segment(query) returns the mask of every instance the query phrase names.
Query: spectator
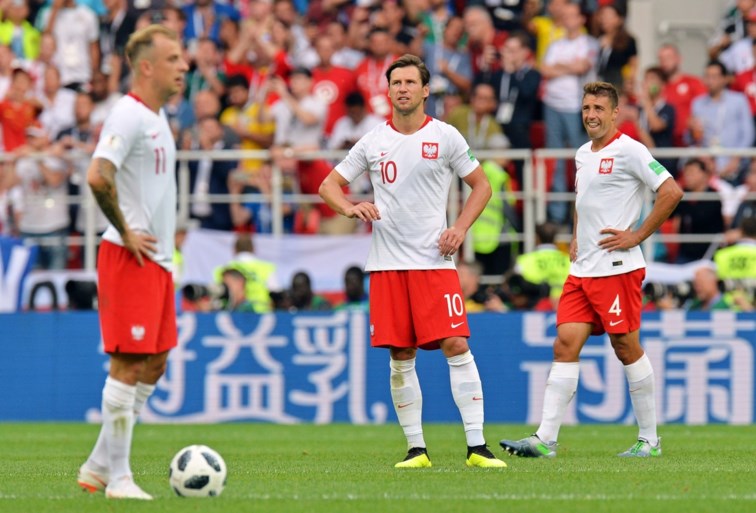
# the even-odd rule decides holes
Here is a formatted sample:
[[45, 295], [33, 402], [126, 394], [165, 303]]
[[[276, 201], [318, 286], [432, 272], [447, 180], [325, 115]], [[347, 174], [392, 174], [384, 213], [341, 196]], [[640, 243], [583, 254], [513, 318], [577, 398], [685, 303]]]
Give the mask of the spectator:
[[[638, 130], [640, 141], [649, 148], [668, 148], [674, 146], [675, 120], [676, 116], [674, 108], [666, 102], [663, 93], [667, 82], [663, 70], [658, 67], [651, 67], [646, 70], [638, 92], [639, 117]], [[676, 159], [659, 159], [659, 161], [666, 169], [676, 175], [677, 166]]]
[[[743, 235], [740, 230], [743, 220], [749, 217], [756, 217], [756, 199], [752, 199], [756, 193], [756, 159], [752, 159], [749, 164], [749, 168], [744, 180], [743, 184], [733, 188], [730, 198], [731, 205], [729, 205], [724, 209], [726, 221], [729, 219], [728, 229], [724, 236], [727, 243], [733, 243]], [[747, 198], [751, 195], [751, 199]]]
[[367, 312], [369, 305], [368, 296], [365, 289], [365, 283], [367, 276], [360, 266], [351, 266], [345, 271], [344, 278], [344, 288], [345, 298], [344, 302], [335, 307], [336, 310], [354, 310]]
[[290, 84], [288, 88], [283, 80], [274, 78], [271, 83], [272, 90], [281, 98], [272, 106], [270, 114], [275, 120], [276, 128], [274, 140], [274, 146], [287, 146], [300, 151], [314, 150], [320, 147], [328, 107], [322, 99], [313, 95], [312, 86], [313, 86], [312, 73], [307, 68], [297, 68], [290, 73]]
[[38, 119], [49, 136], [51, 140], [55, 140], [62, 129], [72, 126], [74, 123], [74, 105], [76, 97], [76, 92], [65, 88], [61, 88], [60, 74], [57, 68], [53, 66], [49, 66], [44, 69], [43, 86], [43, 94], [38, 97], [43, 110], [39, 115]]
[[756, 1], [752, 0], [736, 0], [735, 5], [730, 8], [722, 20], [716, 34], [711, 40], [709, 44], [709, 58], [713, 60], [718, 59], [720, 54], [734, 43], [747, 37], [747, 23], [746, 19], [749, 13], [756, 5]]
[[714, 257], [718, 277], [729, 285], [728, 289], [732, 289], [731, 296], [736, 304], [751, 304], [749, 309], [753, 309], [754, 295], [756, 288], [756, 217], [748, 217], [742, 220], [740, 231], [741, 235], [735, 244], [720, 249], [715, 252]]
[[[199, 143], [199, 134], [197, 128], [197, 120], [199, 120], [211, 117], [219, 119], [221, 108], [220, 98], [210, 89], [199, 91], [195, 96], [192, 102], [193, 112], [193, 116], [187, 118], [184, 122], [188, 123], [181, 127], [180, 142], [180, 147], [184, 149], [196, 149]], [[235, 132], [229, 127], [223, 124], [223, 143], [225, 148], [236, 148], [239, 143], [239, 138]]]
[[599, 79], [613, 84], [620, 91], [624, 91], [631, 95], [635, 90], [635, 85], [638, 56], [635, 38], [628, 32], [625, 23], [625, 16], [616, 5], [609, 3], [603, 3], [596, 13], [600, 30], [599, 41], [600, 48], [598, 58], [597, 74]]
[[252, 306], [253, 311], [257, 313], [266, 313], [272, 311], [271, 293], [280, 291], [276, 275], [276, 268], [275, 264], [259, 259], [254, 253], [254, 246], [251, 235], [247, 233], [240, 233], [237, 237], [234, 247], [234, 259], [226, 265], [215, 269], [214, 273], [215, 283], [221, 283], [224, 270], [235, 269], [244, 275], [246, 279], [246, 297]]
[[546, 4], [546, 15], [540, 15], [543, 6], [541, 0], [529, 1], [525, 11], [525, 15], [522, 21], [524, 27], [535, 39], [535, 63], [537, 67], [543, 63], [543, 59], [549, 46], [554, 42], [565, 37], [565, 30], [562, 21], [562, 15], [564, 7], [572, 0], [548, 0]]
[[[531, 67], [531, 53], [528, 36], [523, 32], [515, 32], [509, 36], [502, 48], [502, 70], [493, 74], [491, 81], [498, 98], [498, 107], [496, 111], [496, 119], [510, 143], [512, 149], [530, 149], [534, 147], [531, 138], [531, 127], [537, 115], [540, 101], [538, 97], [541, 81], [541, 73]], [[522, 172], [524, 164], [522, 160], [516, 160], [514, 165], [517, 181], [521, 186], [523, 182]]]
[[323, 297], [315, 294], [312, 289], [310, 276], [305, 272], [301, 271], [294, 274], [289, 292], [291, 303], [289, 310], [293, 312], [302, 311], [317, 311], [332, 310], [332, 305]]
[[481, 287], [480, 280], [483, 270], [480, 263], [475, 261], [471, 262], [461, 261], [457, 263], [457, 271], [459, 278], [461, 290], [465, 301], [464, 305], [467, 313], [472, 313], [488, 311], [499, 312], [506, 312], [507, 308], [501, 299], [495, 292], [492, 287]]
[[701, 266], [694, 273], [693, 283], [694, 297], [683, 305], [683, 309], [697, 311], [726, 310], [730, 309], [732, 305], [724, 297], [720, 288], [720, 284], [715, 270], [710, 266]]
[[100, 29], [101, 71], [110, 76], [119, 83], [128, 76], [128, 66], [123, 62], [126, 44], [131, 33], [135, 32], [138, 14], [135, 10], [129, 9], [128, 0], [103, 0], [108, 12], [101, 18]]
[[[683, 167], [682, 176], [682, 185], [686, 194], [684, 199], [677, 207], [672, 216], [675, 233], [687, 235], [721, 234], [724, 229], [721, 200], [700, 199], [700, 193], [711, 193], [718, 192], [709, 185], [710, 175], [705, 162], [700, 159], [695, 158], [687, 161]], [[700, 243], [687, 242], [689, 243], [681, 243], [677, 256], [677, 263], [687, 263], [706, 258], [711, 244], [706, 242]]]
[[203, 38], [208, 38], [212, 40], [216, 43], [220, 43], [220, 28], [223, 20], [229, 18], [236, 21], [240, 20], [239, 12], [231, 5], [210, 0], [197, 0], [184, 2], [183, 9], [185, 19], [189, 21], [185, 26], [183, 34], [185, 43], [191, 52], [196, 46], [198, 41]]
[[31, 89], [32, 81], [28, 72], [22, 68], [14, 68], [10, 86], [5, 96], [0, 103], [0, 128], [2, 132], [2, 141], [5, 152], [11, 152], [25, 145], [27, 141], [27, 129], [35, 125], [37, 115], [40, 110], [39, 101], [27, 99], [27, 94]]
[[23, 210], [24, 193], [18, 182], [15, 178], [15, 174], [11, 165], [0, 165], [0, 237], [4, 236], [19, 237], [19, 219]]
[[756, 38], [756, 9], [751, 9], [746, 16], [746, 36], [730, 45], [727, 49], [720, 54], [717, 60], [723, 63], [724, 65], [731, 74], [737, 74], [752, 68], [755, 64], [752, 47]]
[[332, 59], [334, 52], [333, 39], [329, 36], [324, 34], [317, 37], [315, 44], [319, 64], [312, 69], [313, 85], [313, 94], [327, 104], [328, 112], [323, 130], [326, 137], [330, 136], [334, 125], [338, 119], [346, 114], [345, 99], [355, 88], [355, 80], [352, 71], [332, 64]]
[[[240, 140], [240, 150], [267, 150], [272, 146], [275, 130], [275, 122], [270, 118], [269, 109], [264, 100], [264, 94], [254, 96], [250, 102], [248, 96], [249, 87], [246, 78], [242, 75], [234, 75], [229, 78], [227, 83], [228, 97], [228, 107], [221, 113], [220, 120], [223, 125], [234, 131], [236, 135]], [[240, 161], [240, 168], [254, 178], [266, 164], [266, 161], [258, 158], [247, 158]]]
[[198, 38], [192, 68], [186, 76], [186, 89], [184, 94], [188, 100], [192, 101], [199, 91], [210, 90], [220, 98], [225, 94], [225, 88], [224, 84], [225, 78], [224, 74], [221, 68], [221, 56], [218, 50], [217, 43], [212, 39], [206, 37]]
[[102, 126], [107, 115], [119, 99], [123, 96], [117, 88], [113, 88], [108, 75], [98, 70], [94, 72], [90, 86], [92, 101], [93, 99], [93, 111], [91, 117], [91, 122], [96, 130]]
[[[75, 94], [74, 109], [74, 116], [75, 122], [61, 131], [53, 147], [53, 153], [60, 155], [69, 177], [68, 192], [70, 196], [79, 196], [81, 191], [80, 185], [86, 181], [86, 176], [88, 161], [86, 157], [94, 152], [99, 133], [99, 127], [95, 127], [91, 121], [94, 104], [91, 94], [80, 92]], [[85, 213], [78, 203], [69, 205], [69, 213], [72, 224], [70, 231], [85, 233], [86, 218]], [[95, 229], [97, 233], [103, 233], [109, 223], [99, 208], [95, 208]]]
[[706, 93], [706, 87], [700, 78], [690, 75], [684, 74], [681, 69], [682, 57], [677, 47], [671, 44], [666, 44], [659, 47], [658, 54], [659, 66], [668, 78], [664, 91], [664, 99], [675, 109], [676, 119], [675, 117], [674, 145], [678, 147], [687, 146], [684, 140], [684, 135], [687, 129], [693, 100], [698, 96]]
[[[735, 91], [742, 93], [747, 97], [750, 107], [750, 112], [755, 124], [756, 124], [756, 65], [751, 68], [736, 75], [730, 85], [730, 88]], [[756, 40], [754, 40], [754, 44], [752, 46], [752, 51], [756, 53]]]
[[75, 90], [90, 82], [94, 71], [100, 68], [99, 24], [96, 13], [84, 5], [78, 5], [75, 0], [55, 0], [49, 9], [45, 8], [40, 14], [41, 22], [38, 28], [54, 36], [56, 45], [56, 53], [53, 61], [60, 71], [61, 82], [65, 87]]
[[[704, 77], [708, 93], [697, 98], [693, 101], [689, 123], [690, 139], [694, 145], [703, 147], [748, 148], [754, 143], [754, 125], [747, 99], [743, 94], [726, 89], [728, 78], [727, 69], [719, 62], [715, 61], [707, 64]], [[741, 183], [746, 167], [746, 161], [737, 156], [716, 158], [716, 171], [718, 176], [732, 183]]]
[[3, 18], [0, 24], [0, 44], [10, 47], [16, 58], [25, 61], [32, 61], [36, 59], [39, 53], [40, 47], [40, 32], [28, 21], [29, 13], [29, 7], [28, 0], [11, 0], [3, 3]]
[[358, 91], [362, 93], [370, 112], [388, 119], [391, 114], [391, 107], [387, 97], [388, 91], [388, 85], [385, 79], [385, 73], [389, 66], [398, 56], [391, 53], [391, 38], [387, 31], [381, 28], [373, 28], [368, 37], [370, 55], [364, 58], [355, 71], [356, 86]]
[[460, 47], [460, 43], [464, 35], [464, 23], [460, 17], [450, 17], [444, 29], [442, 38], [434, 43], [425, 43], [423, 51], [431, 77], [430, 86], [430, 95], [426, 102], [426, 111], [428, 115], [439, 118], [445, 114], [443, 107], [443, 99], [445, 95], [458, 93], [464, 95], [469, 94], [472, 78], [472, 71], [470, 57], [466, 49]]
[[[439, 45], [442, 43], [444, 31], [454, 14], [450, 4], [447, 0], [428, 0], [426, 10], [420, 13], [421, 23], [421, 31], [425, 32], [425, 43], [431, 45]], [[426, 62], [428, 60], [426, 53]]]
[[384, 119], [372, 114], [369, 114], [366, 107], [364, 97], [357, 91], [348, 94], [345, 100], [346, 114], [335, 122], [331, 136], [326, 141], [327, 148], [333, 150], [340, 149], [345, 150], [349, 149], [364, 135], [374, 127], [384, 122]]
[[465, 29], [468, 39], [468, 45], [472, 67], [473, 75], [476, 76], [480, 73], [492, 73], [500, 69], [501, 65], [499, 50], [506, 39], [507, 34], [496, 29], [490, 13], [484, 6], [472, 5], [465, 8], [463, 16]]
[[347, 30], [342, 22], [334, 20], [328, 23], [326, 30], [326, 34], [331, 38], [334, 49], [334, 53], [330, 63], [334, 66], [337, 66], [352, 70], [356, 69], [364, 59], [365, 55], [357, 49], [347, 45]]
[[[191, 207], [191, 212], [194, 217], [199, 219], [201, 228], [226, 231], [234, 230], [229, 203], [208, 199], [208, 195], [212, 196], [229, 194], [228, 181], [237, 164], [235, 160], [217, 160], [206, 154], [201, 159], [189, 161], [188, 164], [193, 201]], [[206, 152], [228, 149], [224, 146], [222, 125], [215, 117], [206, 117], [198, 121], [198, 150]]]
[[[597, 41], [581, 32], [586, 22], [578, 4], [568, 4], [563, 8], [562, 17], [566, 33], [565, 37], [552, 43], [547, 50], [540, 70], [545, 81], [543, 95], [546, 148], [576, 148], [582, 145], [585, 138], [580, 114], [582, 85], [593, 79], [597, 53]], [[558, 159], [554, 170], [551, 189], [555, 192], [568, 192], [565, 161]], [[548, 214], [550, 219], [558, 223], [567, 222], [567, 203], [563, 201], [552, 201], [548, 206]]]
[[226, 298], [224, 302], [223, 309], [228, 311], [239, 312], [255, 312], [254, 307], [247, 298], [246, 293], [246, 287], [247, 277], [240, 271], [233, 268], [225, 268], [221, 275], [221, 279], [226, 291]]
[[18, 151], [18, 158], [15, 164], [15, 172], [23, 190], [24, 204], [19, 223], [20, 234], [25, 239], [38, 239], [40, 246], [36, 264], [38, 268], [49, 270], [65, 269], [67, 262], [67, 247], [64, 240], [69, 225], [68, 206], [67, 174], [63, 166], [55, 159], [39, 160], [29, 156], [29, 153], [46, 151], [49, 142], [46, 133], [41, 128], [32, 126], [26, 129], [27, 145]]
[[462, 105], [454, 109], [449, 115], [447, 122], [456, 128], [466, 138], [472, 150], [504, 149], [509, 147], [509, 142], [502, 132], [501, 128], [494, 117], [497, 105], [497, 93], [489, 83], [479, 83], [474, 87], [469, 105]]
[[523, 254], [517, 258], [514, 273], [521, 275], [528, 282], [539, 285], [546, 284], [549, 289], [549, 298], [553, 308], [555, 310], [562, 292], [563, 285], [569, 275], [570, 265], [570, 256], [557, 248], [555, 242], [559, 227], [552, 223], [546, 222], [536, 226], [536, 248], [531, 252]]

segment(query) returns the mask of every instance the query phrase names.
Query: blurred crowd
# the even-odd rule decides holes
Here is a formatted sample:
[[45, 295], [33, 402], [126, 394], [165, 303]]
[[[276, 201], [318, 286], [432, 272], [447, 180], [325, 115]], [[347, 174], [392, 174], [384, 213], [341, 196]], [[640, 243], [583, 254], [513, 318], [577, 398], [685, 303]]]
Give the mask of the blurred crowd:
[[[474, 150], [576, 148], [586, 141], [580, 115], [582, 84], [598, 79], [614, 83], [621, 92], [620, 130], [650, 147], [752, 148], [756, 115], [756, 0], [738, 0], [724, 13], [708, 49], [709, 62], [698, 73], [684, 74], [681, 64], [688, 49], [666, 43], [655, 49], [654, 66], [639, 70], [639, 48], [625, 24], [631, 2], [615, 0], [0, 0], [0, 136], [4, 159], [0, 165], [0, 235], [20, 236], [41, 245], [37, 265], [44, 269], [78, 268], [82, 266], [80, 246], [62, 242], [84, 231], [84, 221], [78, 199], [83, 190], [84, 172], [105, 116], [113, 102], [128, 91], [129, 70], [122, 53], [130, 33], [150, 23], [163, 23], [181, 35], [190, 69], [183, 90], [165, 108], [180, 149], [207, 151], [206, 156], [189, 162], [192, 220], [203, 228], [244, 233], [271, 233], [272, 165], [283, 171], [285, 232], [303, 234], [347, 234], [368, 228], [336, 215], [323, 204], [293, 201], [291, 194], [313, 195], [334, 162], [296, 158], [313, 150], [345, 150], [391, 114], [384, 71], [396, 56], [409, 52], [423, 57], [432, 74], [428, 113], [457, 127]], [[754, 235], [744, 227], [756, 216], [756, 162], [742, 157], [702, 157], [690, 159], [660, 159], [686, 190], [686, 198], [661, 231], [685, 235], [721, 235], [716, 242], [659, 244], [653, 259], [669, 263], [709, 262], [726, 305], [748, 310], [753, 304], [753, 293], [732, 294], [730, 290], [750, 288], [731, 281], [756, 278], [756, 259], [745, 258], [746, 277], [723, 276], [715, 255], [727, 246], [752, 247]], [[486, 309], [553, 306], [556, 278], [534, 283], [527, 279], [528, 256], [501, 234], [520, 233], [521, 204], [507, 195], [523, 186], [523, 162], [484, 158], [482, 165], [496, 193], [472, 232], [475, 260], [459, 274], [506, 277], [500, 287], [477, 287], [469, 296]], [[555, 200], [548, 204], [548, 227], [539, 232], [540, 249], [565, 253], [552, 234], [570, 234], [570, 203]], [[568, 159], [548, 162], [548, 187], [553, 193], [574, 191], [574, 164]], [[270, 150], [271, 159], [249, 158], [236, 161], [216, 159], [210, 151], [227, 149]], [[649, 304], [660, 307], [675, 293], [649, 290]], [[286, 309], [300, 308], [293, 294], [281, 294], [274, 303]], [[242, 273], [220, 274], [230, 294]], [[370, 194], [370, 184], [365, 181], [351, 184], [353, 194]], [[691, 301], [698, 288], [695, 281], [688, 288], [690, 297], [674, 299], [678, 307]], [[98, 231], [105, 229], [104, 217], [94, 220]], [[210, 201], [216, 195], [230, 195], [226, 202]], [[555, 267], [565, 262], [552, 253]]]

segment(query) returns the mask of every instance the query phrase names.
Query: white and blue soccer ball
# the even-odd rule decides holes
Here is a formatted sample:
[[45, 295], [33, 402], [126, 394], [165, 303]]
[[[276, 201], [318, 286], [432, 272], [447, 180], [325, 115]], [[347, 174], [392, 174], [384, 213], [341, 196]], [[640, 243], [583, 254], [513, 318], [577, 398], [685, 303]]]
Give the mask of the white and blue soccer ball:
[[222, 457], [214, 450], [204, 445], [191, 445], [180, 450], [174, 457], [170, 465], [169, 476], [170, 485], [176, 494], [183, 497], [212, 497], [219, 496], [222, 492], [226, 483], [227, 467]]

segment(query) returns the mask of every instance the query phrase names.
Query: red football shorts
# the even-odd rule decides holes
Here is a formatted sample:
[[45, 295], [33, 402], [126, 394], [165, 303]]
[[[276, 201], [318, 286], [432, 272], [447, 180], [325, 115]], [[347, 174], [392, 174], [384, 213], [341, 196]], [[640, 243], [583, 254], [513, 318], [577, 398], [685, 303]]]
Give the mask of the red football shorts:
[[165, 352], [177, 345], [177, 334], [173, 279], [171, 273], [151, 260], [144, 258], [144, 267], [140, 267], [135, 257], [126, 248], [103, 240], [98, 253], [98, 300], [101, 329], [106, 353], [155, 354]]
[[423, 349], [438, 349], [440, 340], [456, 336], [469, 337], [470, 334], [464, 302], [457, 272], [453, 269], [429, 270], [375, 271], [370, 273], [370, 335], [371, 345], [375, 347], [415, 347]]
[[557, 308], [557, 324], [577, 322], [593, 324], [593, 335], [599, 335], [604, 333], [621, 334], [632, 332], [640, 328], [642, 305], [642, 283], [645, 276], [645, 269], [641, 268], [627, 273], [604, 277], [587, 277], [581, 278], [569, 275], [565, 283]]

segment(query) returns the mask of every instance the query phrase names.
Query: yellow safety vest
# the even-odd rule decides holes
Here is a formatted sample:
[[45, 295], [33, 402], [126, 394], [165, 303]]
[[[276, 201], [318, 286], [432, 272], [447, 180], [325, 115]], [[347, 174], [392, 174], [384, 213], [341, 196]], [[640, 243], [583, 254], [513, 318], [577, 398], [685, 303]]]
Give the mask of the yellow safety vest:
[[246, 280], [245, 290], [247, 299], [256, 313], [264, 313], [272, 311], [270, 293], [267, 284], [270, 277], [276, 270], [276, 266], [272, 263], [261, 260], [253, 260], [251, 261], [233, 261], [226, 265], [218, 267], [214, 271], [214, 278], [217, 283], [222, 283], [222, 275], [224, 270], [229, 269], [234, 269], [240, 272], [245, 276]]
[[521, 274], [525, 280], [536, 284], [547, 283], [551, 289], [551, 297], [558, 297], [561, 293], [563, 285], [568, 276], [570, 267], [570, 260], [568, 255], [557, 249], [547, 248], [543, 248], [518, 256], [516, 263], [520, 270]]
[[474, 252], [482, 254], [491, 254], [500, 244], [500, 236], [505, 226], [504, 201], [501, 197], [501, 192], [511, 192], [510, 178], [507, 172], [500, 166], [492, 161], [484, 161], [481, 166], [490, 183], [492, 191], [492, 196], [476, 221], [472, 225], [471, 230]]

